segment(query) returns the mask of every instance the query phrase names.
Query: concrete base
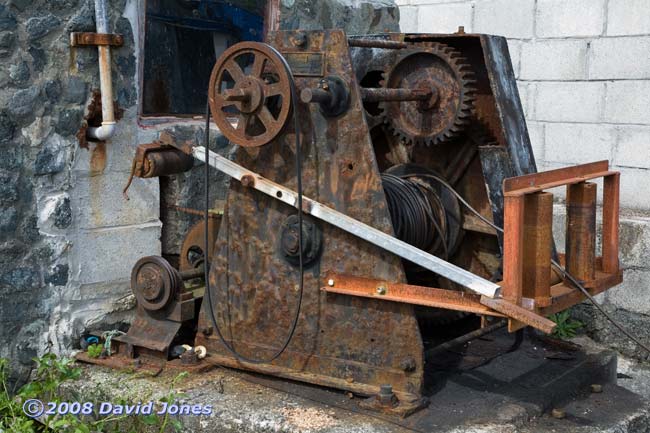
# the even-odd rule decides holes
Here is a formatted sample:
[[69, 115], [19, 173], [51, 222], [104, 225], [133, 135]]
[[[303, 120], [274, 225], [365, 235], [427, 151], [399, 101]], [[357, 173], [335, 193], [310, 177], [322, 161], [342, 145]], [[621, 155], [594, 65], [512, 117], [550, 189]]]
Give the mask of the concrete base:
[[[553, 431], [592, 431], [647, 432], [650, 415], [650, 404], [639, 396], [616, 385], [616, 355], [612, 352], [589, 348], [573, 351], [528, 338], [517, 351], [504, 353], [512, 344], [512, 336], [498, 335], [489, 339], [477, 340], [458, 352], [449, 352], [428, 366], [431, 373], [427, 378], [427, 393], [430, 399], [429, 407], [405, 419], [401, 419], [360, 409], [358, 397], [351, 398], [338, 391], [223, 369], [185, 378], [176, 387], [186, 395], [178, 403], [212, 405], [211, 416], [179, 416], [185, 431], [236, 432], [404, 432]], [[104, 401], [157, 401], [168, 393], [175, 373], [165, 372], [155, 377], [143, 372], [120, 372], [95, 366], [86, 366], [82, 380], [66, 386], [65, 393], [78, 400], [97, 402]], [[563, 407], [568, 416], [562, 420], [556, 420], [546, 415], [551, 409]], [[603, 393], [589, 394], [589, 386], [595, 383], [603, 385]], [[142, 425], [133, 417], [134, 425]]]

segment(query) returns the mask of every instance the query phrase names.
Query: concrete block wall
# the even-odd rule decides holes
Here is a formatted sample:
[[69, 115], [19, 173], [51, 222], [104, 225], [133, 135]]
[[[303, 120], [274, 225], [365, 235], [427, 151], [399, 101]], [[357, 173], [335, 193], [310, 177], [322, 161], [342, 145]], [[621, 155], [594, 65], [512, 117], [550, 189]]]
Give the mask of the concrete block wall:
[[[607, 159], [615, 170], [621, 171], [621, 202], [623, 217], [621, 223], [621, 256], [625, 271], [625, 283], [603, 297], [605, 304], [650, 342], [650, 265], [647, 260], [650, 250], [647, 237], [650, 232], [650, 100], [650, 0], [396, 0], [400, 7], [402, 32], [455, 32], [459, 26], [464, 26], [466, 32], [498, 34], [507, 37], [513, 65], [535, 155], [540, 171], [597, 160]], [[593, 331], [612, 344], [634, 353], [634, 347], [617, 343], [617, 334], [608, 331], [601, 320], [591, 320], [597, 313], [590, 311], [585, 317]], [[555, 191], [561, 200], [564, 191]]]
[[591, 160], [608, 159], [615, 169], [622, 171], [622, 206], [642, 212], [650, 209], [650, 194], [638, 193], [650, 185], [650, 66], [650, 2], [643, 0], [396, 0], [400, 7], [402, 32], [454, 32], [461, 25], [469, 32], [498, 34], [507, 37], [520, 93], [540, 169], [550, 169]]

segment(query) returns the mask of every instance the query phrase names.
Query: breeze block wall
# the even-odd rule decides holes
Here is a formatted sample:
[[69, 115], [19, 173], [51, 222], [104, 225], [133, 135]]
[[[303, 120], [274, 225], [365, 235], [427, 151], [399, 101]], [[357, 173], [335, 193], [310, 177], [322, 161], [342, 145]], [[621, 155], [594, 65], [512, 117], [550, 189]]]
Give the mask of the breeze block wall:
[[[650, 1], [641, 0], [396, 0], [400, 7], [402, 32], [454, 33], [461, 25], [468, 32], [504, 35], [507, 39], [539, 171], [607, 159], [614, 170], [621, 171], [621, 257], [624, 268], [624, 283], [598, 297], [612, 314], [646, 342], [650, 342], [650, 171]], [[587, 330], [595, 337], [633, 356], [643, 356], [587, 303], [575, 309], [575, 315], [587, 323]], [[558, 204], [555, 235], [559, 250], [563, 249], [563, 206]], [[559, 203], [563, 196], [562, 191], [555, 190]]]

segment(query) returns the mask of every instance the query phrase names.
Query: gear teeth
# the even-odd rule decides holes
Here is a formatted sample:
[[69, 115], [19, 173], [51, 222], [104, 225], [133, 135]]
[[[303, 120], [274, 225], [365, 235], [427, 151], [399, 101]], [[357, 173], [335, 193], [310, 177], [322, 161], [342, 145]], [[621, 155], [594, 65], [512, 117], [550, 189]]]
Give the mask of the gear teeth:
[[[413, 136], [400, 127], [398, 116], [391, 116], [390, 102], [385, 102], [380, 104], [384, 116], [383, 120], [388, 130], [392, 131], [393, 135], [401, 137], [404, 141], [419, 145], [433, 146], [455, 139], [469, 124], [475, 110], [475, 98], [478, 91], [477, 87], [476, 75], [466, 57], [456, 49], [448, 45], [438, 42], [421, 42], [412, 44], [414, 48], [423, 47], [423, 53], [431, 53], [441, 58], [451, 67], [457, 80], [460, 84], [461, 90], [457, 96], [460, 101], [452, 122], [442, 129], [428, 136]], [[392, 73], [382, 74], [381, 86], [386, 87]]]

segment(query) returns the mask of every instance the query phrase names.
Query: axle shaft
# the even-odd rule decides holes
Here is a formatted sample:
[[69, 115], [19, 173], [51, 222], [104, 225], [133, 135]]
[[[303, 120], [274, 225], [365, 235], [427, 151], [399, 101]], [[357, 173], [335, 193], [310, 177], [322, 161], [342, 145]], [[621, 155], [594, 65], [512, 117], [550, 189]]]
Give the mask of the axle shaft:
[[397, 101], [411, 101], [426, 100], [432, 97], [433, 93], [437, 93], [434, 89], [430, 90], [420, 89], [392, 88], [361, 88], [361, 94], [364, 102], [374, 102]]
[[389, 49], [398, 49], [407, 48], [408, 46], [406, 43], [402, 42], [381, 39], [359, 38], [349, 38], [348, 43], [350, 47], [376, 48]]

